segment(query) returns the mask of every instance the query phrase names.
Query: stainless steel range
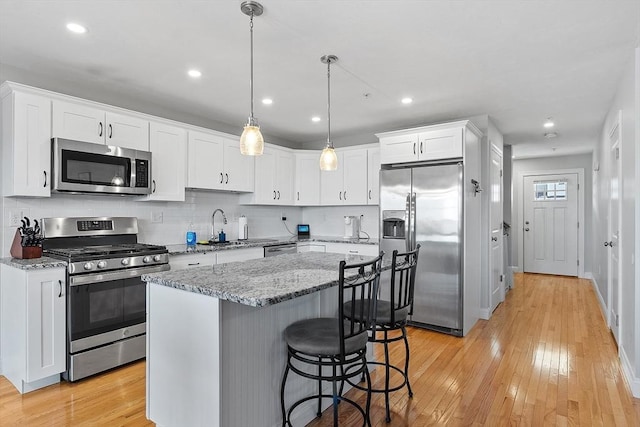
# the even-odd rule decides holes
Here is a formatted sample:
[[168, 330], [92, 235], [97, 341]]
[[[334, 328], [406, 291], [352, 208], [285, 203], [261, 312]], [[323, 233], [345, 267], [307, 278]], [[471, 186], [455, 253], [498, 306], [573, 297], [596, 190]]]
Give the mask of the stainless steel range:
[[75, 217], [71, 218], [44, 218], [41, 222], [44, 239], [43, 248], [46, 255], [69, 262], [67, 270], [67, 369], [62, 377], [70, 382], [146, 357], [145, 335], [146, 325], [146, 285], [140, 278], [142, 274], [169, 270], [167, 248], [162, 246], [137, 243], [138, 226], [136, 217]]

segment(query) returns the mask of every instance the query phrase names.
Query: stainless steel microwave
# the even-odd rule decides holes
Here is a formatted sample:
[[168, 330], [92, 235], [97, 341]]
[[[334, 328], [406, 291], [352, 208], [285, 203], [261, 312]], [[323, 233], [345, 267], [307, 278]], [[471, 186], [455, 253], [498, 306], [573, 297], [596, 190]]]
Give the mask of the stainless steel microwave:
[[106, 145], [89, 143], [58, 138], [52, 138], [52, 191], [59, 192], [98, 193], [104, 193], [126, 195], [143, 195], [151, 193], [151, 152]]

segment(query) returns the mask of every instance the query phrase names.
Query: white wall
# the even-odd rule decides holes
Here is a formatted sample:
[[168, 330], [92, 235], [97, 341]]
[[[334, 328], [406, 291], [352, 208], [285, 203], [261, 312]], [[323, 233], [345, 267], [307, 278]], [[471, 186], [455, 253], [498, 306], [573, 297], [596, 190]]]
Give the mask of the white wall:
[[594, 153], [594, 164], [599, 165], [599, 171], [594, 174], [594, 243], [593, 247], [594, 267], [594, 278], [605, 305], [602, 310], [608, 311], [608, 285], [607, 281], [608, 269], [608, 252], [601, 243], [610, 239], [608, 228], [608, 202], [610, 171], [609, 132], [621, 113], [622, 121], [620, 145], [620, 152], [622, 176], [620, 199], [622, 204], [619, 229], [620, 243], [619, 247], [620, 265], [620, 333], [619, 352], [625, 374], [635, 396], [640, 398], [640, 349], [640, 313], [638, 313], [640, 294], [636, 289], [640, 282], [635, 264], [635, 248], [638, 241], [637, 214], [636, 210], [640, 199], [636, 183], [636, 171], [639, 153], [637, 152], [640, 141], [640, 48], [638, 48], [626, 67], [622, 76], [614, 99], [603, 124], [600, 140]]
[[585, 272], [592, 272], [591, 252], [587, 249], [593, 246], [592, 227], [592, 156], [591, 153], [568, 156], [522, 159], [513, 159], [512, 213], [511, 211], [512, 226], [511, 240], [512, 246], [511, 262], [521, 271], [523, 267], [520, 263], [523, 248], [518, 233], [523, 227], [519, 222], [518, 216], [522, 207], [517, 205], [522, 190], [521, 173], [529, 171], [559, 170], [566, 169], [584, 169], [584, 175], [585, 187], [583, 192], [584, 196], [584, 222], [583, 226], [584, 236], [585, 259], [579, 261], [583, 264]]

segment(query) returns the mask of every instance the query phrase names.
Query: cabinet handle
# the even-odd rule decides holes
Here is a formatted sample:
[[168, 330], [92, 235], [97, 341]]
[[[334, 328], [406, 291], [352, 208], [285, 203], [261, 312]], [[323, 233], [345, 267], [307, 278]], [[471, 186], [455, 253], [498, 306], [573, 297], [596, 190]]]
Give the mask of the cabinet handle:
[[339, 199], [342, 200], [342, 192], [339, 192]]
[[372, 198], [371, 193], [372, 195], [372, 190], [369, 190], [368, 192], [369, 200], [373, 199]]
[[112, 138], [113, 130], [112, 126], [113, 125], [109, 124], [109, 133], [108, 138]]
[[420, 145], [420, 154], [424, 153], [423, 152], [423, 143], [421, 140]]
[[276, 192], [274, 189], [273, 194], [273, 199], [276, 200]]
[[100, 137], [103, 136], [103, 123], [101, 122], [99, 122], [99, 135]]
[[223, 174], [221, 171], [220, 176], [220, 182], [222, 185], [223, 181]]
[[59, 294], [58, 296], [59, 298], [62, 297], [63, 294], [62, 289], [62, 281], [60, 280], [58, 280], [59, 284]]
[[415, 156], [416, 153], [416, 143], [414, 143], [413, 146], [413, 152]]
[[45, 171], [43, 171], [44, 177], [44, 183], [43, 188], [46, 188], [47, 186], [47, 172]]
[[226, 179], [225, 184], [228, 184], [229, 182], [229, 177], [228, 173], [225, 173], [225, 175]]
[[344, 192], [343, 197], [346, 202], [347, 198], [346, 195], [347, 193], [345, 190]]
[[188, 263], [187, 266], [196, 266], [201, 264], [198, 262], [194, 263]]
[[277, 193], [278, 195], [277, 199], [280, 200], [280, 192], [278, 189]]
[[299, 194], [299, 190], [297, 193], [297, 199], [299, 202], [300, 199]]
[[152, 180], [153, 188], [152, 193], [155, 193], [156, 191], [156, 181], [154, 180]]

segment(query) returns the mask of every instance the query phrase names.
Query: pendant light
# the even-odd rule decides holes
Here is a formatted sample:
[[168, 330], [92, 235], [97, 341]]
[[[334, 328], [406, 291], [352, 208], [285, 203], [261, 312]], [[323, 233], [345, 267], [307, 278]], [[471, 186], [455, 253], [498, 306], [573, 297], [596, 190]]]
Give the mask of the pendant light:
[[330, 65], [338, 60], [337, 56], [333, 55], [325, 55], [321, 57], [321, 62], [327, 65], [328, 96], [327, 99], [327, 126], [328, 130], [327, 135], [327, 144], [321, 154], [319, 163], [321, 171], [336, 171], [338, 164], [338, 160], [332, 141], [331, 143], [330, 98]]
[[255, 1], [244, 1], [241, 5], [241, 11], [246, 15], [250, 16], [250, 59], [251, 57], [250, 75], [251, 112], [240, 139], [240, 150], [242, 155], [263, 155], [264, 141], [257, 121], [254, 117], [253, 112], [254, 99], [253, 92], [253, 17], [262, 15], [263, 11], [263, 6], [259, 3]]

